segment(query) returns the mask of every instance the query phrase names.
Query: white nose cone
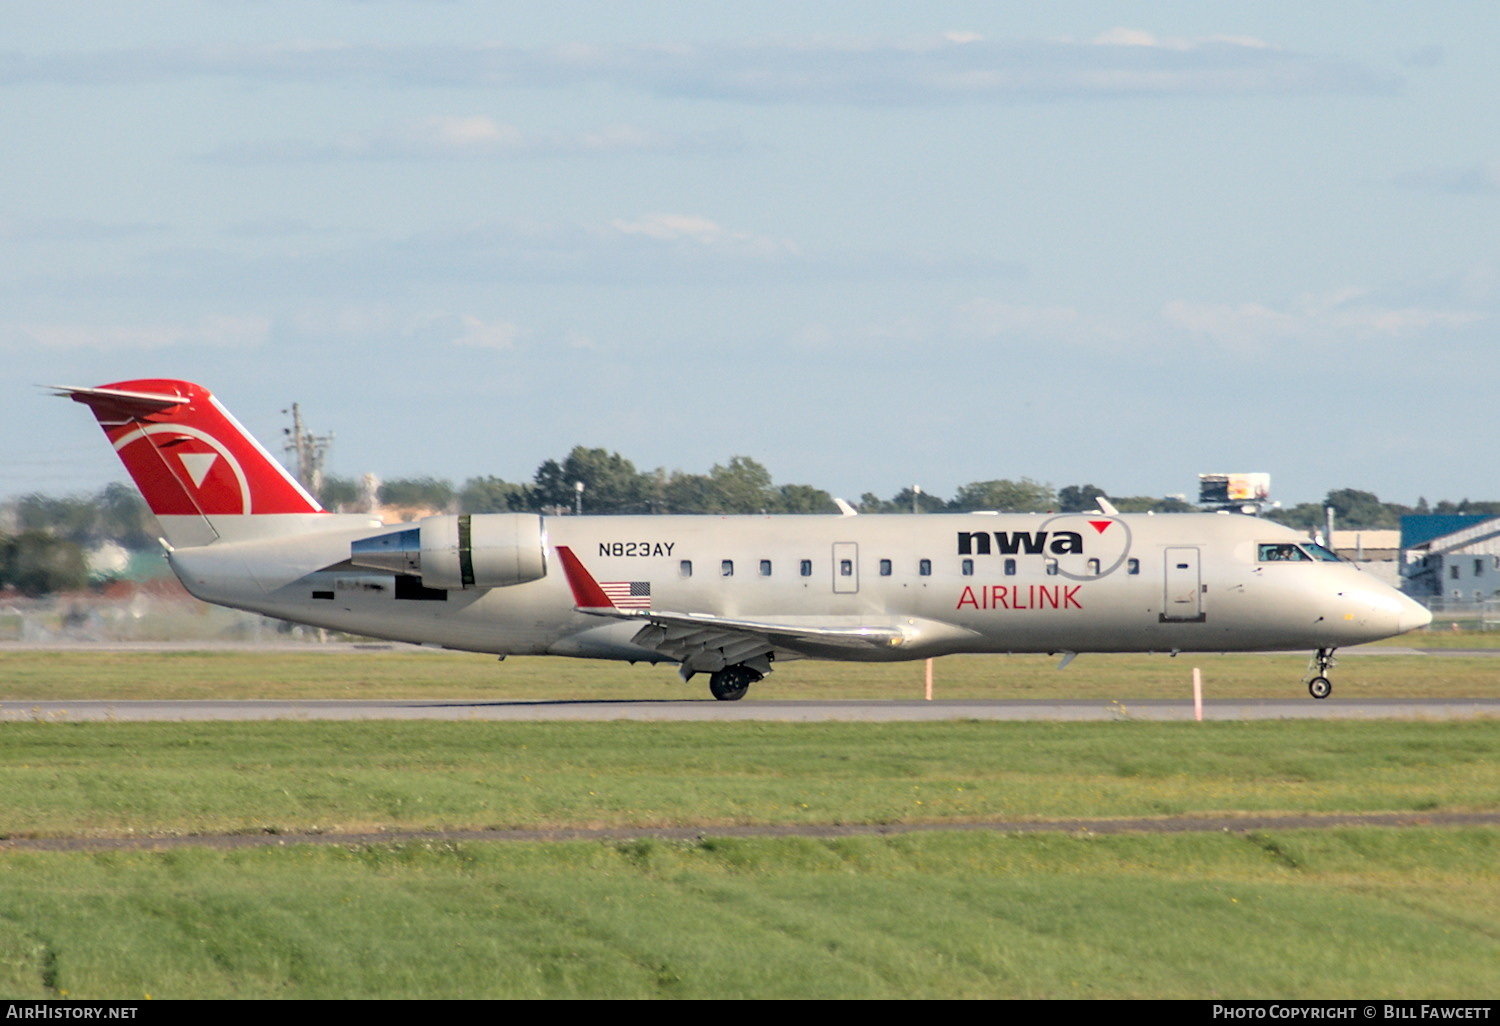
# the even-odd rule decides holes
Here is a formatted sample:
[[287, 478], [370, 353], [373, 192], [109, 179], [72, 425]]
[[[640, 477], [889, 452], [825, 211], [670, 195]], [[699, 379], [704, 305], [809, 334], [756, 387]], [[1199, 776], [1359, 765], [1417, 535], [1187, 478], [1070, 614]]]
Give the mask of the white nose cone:
[[1428, 609], [1406, 596], [1401, 595], [1401, 606], [1397, 619], [1397, 633], [1404, 633], [1427, 626], [1432, 622], [1432, 614]]

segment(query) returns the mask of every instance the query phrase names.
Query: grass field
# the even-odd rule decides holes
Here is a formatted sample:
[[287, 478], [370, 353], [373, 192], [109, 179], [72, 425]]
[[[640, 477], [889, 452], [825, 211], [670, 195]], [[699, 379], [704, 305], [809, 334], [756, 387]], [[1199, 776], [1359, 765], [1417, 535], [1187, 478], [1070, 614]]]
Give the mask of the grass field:
[[[1335, 721], [859, 724], [500, 722], [67, 723], [0, 721], [0, 835], [58, 837], [509, 827], [702, 825], [707, 836], [696, 842], [410, 843], [59, 853], [0, 849], [0, 995], [13, 998], [352, 997], [821, 997], [1492, 998], [1500, 989], [1500, 829], [1377, 828], [1125, 835], [952, 832], [831, 840], [714, 838], [713, 826], [734, 824], [895, 823], [1267, 813], [1492, 811], [1500, 808], [1500, 722]], [[685, 694], [668, 669], [409, 653], [137, 655], [6, 652], [0, 658], [6, 698], [203, 696], [647, 697]], [[1199, 664], [1210, 682], [1237, 680], [1243, 694], [1299, 692], [1299, 657], [1083, 657], [1063, 673], [1032, 657], [940, 660], [939, 687], [1031, 698], [1092, 688], [1126, 702]], [[1350, 657], [1339, 667], [1340, 694], [1387, 687], [1394, 693], [1482, 694], [1486, 658], [1393, 656]], [[909, 697], [921, 668], [787, 664], [763, 691], [773, 697]], [[1402, 686], [1402, 664], [1429, 676]]]
[[423, 844], [85, 855], [6, 854], [0, 897], [0, 992], [11, 998], [356, 997], [1005, 998], [1492, 998], [1499, 989], [1500, 839], [1493, 830], [1366, 830], [1230, 835], [1084, 837], [953, 833], [881, 839], [521, 844]]
[[1203, 723], [1099, 722], [806, 723], [490, 722], [13, 723], [0, 725], [0, 834], [19, 836], [173, 835], [233, 832], [353, 832], [390, 829], [459, 829], [835, 823], [899, 823], [1002, 819], [1273, 813], [1474, 811], [1500, 809], [1500, 723], [1307, 720]]
[[[356, 698], [553, 699], [706, 699], [708, 689], [702, 676], [684, 684], [673, 667], [540, 657], [513, 657], [502, 662], [480, 655], [396, 649], [322, 651], [311, 645], [308, 651], [94, 652], [0, 650], [0, 703], [66, 699]], [[1303, 697], [1308, 654], [1185, 654], [1175, 658], [1164, 655], [1082, 655], [1061, 671], [1057, 658], [1037, 655], [953, 656], [935, 661], [935, 698], [1180, 698], [1191, 695], [1191, 668], [1201, 666], [1208, 698]], [[1373, 646], [1370, 654], [1342, 656], [1332, 675], [1340, 697], [1500, 697], [1500, 656], [1425, 654], [1387, 654]], [[746, 701], [762, 699], [911, 699], [923, 696], [923, 663], [866, 664], [795, 661], [781, 664], [768, 679], [752, 687]]]

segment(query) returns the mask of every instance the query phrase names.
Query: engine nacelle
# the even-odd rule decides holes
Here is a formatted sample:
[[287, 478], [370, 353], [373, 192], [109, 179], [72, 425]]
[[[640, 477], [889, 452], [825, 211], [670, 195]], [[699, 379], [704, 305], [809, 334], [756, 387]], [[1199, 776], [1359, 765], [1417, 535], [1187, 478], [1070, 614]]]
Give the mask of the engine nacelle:
[[546, 574], [541, 518], [534, 514], [469, 514], [426, 517], [416, 526], [352, 542], [350, 562], [358, 566], [421, 577], [424, 588], [447, 590], [480, 589], [503, 587], [538, 580]]

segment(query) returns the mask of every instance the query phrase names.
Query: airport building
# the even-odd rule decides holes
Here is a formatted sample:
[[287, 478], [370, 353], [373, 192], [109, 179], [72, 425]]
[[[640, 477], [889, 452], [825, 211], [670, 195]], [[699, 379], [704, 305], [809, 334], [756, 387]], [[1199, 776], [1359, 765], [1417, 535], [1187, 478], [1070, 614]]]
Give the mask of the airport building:
[[1355, 529], [1357, 530], [1334, 530], [1330, 547], [1341, 557], [1352, 562], [1384, 583], [1396, 588], [1402, 588], [1401, 533], [1397, 530]]
[[1413, 515], [1402, 518], [1401, 543], [1403, 558], [1402, 588], [1407, 594], [1437, 610], [1456, 605], [1471, 604], [1479, 607], [1500, 601], [1500, 516], [1435, 516]]

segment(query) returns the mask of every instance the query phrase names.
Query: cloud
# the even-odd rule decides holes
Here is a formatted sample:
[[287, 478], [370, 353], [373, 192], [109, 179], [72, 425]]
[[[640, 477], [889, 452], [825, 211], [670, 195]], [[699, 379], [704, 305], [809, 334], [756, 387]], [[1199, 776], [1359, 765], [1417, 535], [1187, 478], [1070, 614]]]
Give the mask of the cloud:
[[452, 341], [457, 346], [502, 351], [513, 350], [517, 341], [525, 332], [513, 322], [486, 322], [472, 315], [464, 315], [461, 319], [464, 332]]
[[1232, 36], [1160, 37], [1143, 30], [1116, 28], [1089, 39], [992, 40], [967, 31], [909, 40], [813, 38], [730, 43], [609, 46], [573, 43], [543, 49], [487, 44], [460, 46], [286, 42], [272, 45], [159, 48], [34, 55], [0, 54], [0, 85], [42, 81], [84, 85], [138, 83], [197, 76], [225, 77], [243, 81], [339, 84], [354, 81], [406, 86], [567, 88], [594, 83], [660, 95], [760, 103], [832, 103], [861, 105], [1036, 100], [1081, 97], [1389, 92], [1401, 84], [1398, 76], [1331, 57], [1283, 50], [1259, 40]]
[[0, 324], [0, 348], [11, 350], [72, 350], [89, 349], [105, 351], [130, 350], [152, 350], [181, 345], [204, 345], [218, 347], [256, 346], [265, 342], [271, 323], [265, 318], [249, 316], [209, 316], [190, 324], [121, 325], [61, 324]]
[[1352, 288], [1300, 297], [1286, 309], [1277, 310], [1258, 304], [1194, 304], [1181, 300], [1168, 303], [1161, 312], [1165, 324], [1184, 332], [1190, 337], [1232, 351], [1250, 355], [1275, 351], [1293, 352], [1306, 346], [1325, 350], [1362, 348], [1378, 342], [1407, 340], [1430, 333], [1464, 328], [1491, 319], [1483, 312], [1471, 309], [1441, 309], [1416, 306], [1394, 307], [1377, 302], [1364, 291]]
[[388, 161], [409, 160], [484, 160], [568, 156], [594, 156], [673, 153], [723, 154], [740, 150], [742, 145], [728, 134], [657, 132], [626, 124], [609, 125], [594, 131], [574, 133], [531, 133], [484, 115], [437, 115], [389, 125], [371, 132], [347, 133], [327, 141], [286, 140], [225, 146], [205, 154], [206, 159], [228, 163], [261, 163], [352, 160]]
[[135, 239], [163, 234], [170, 229], [164, 222], [123, 222], [81, 218], [8, 218], [0, 217], [0, 237], [24, 241], [55, 242], [106, 242]]
[[1390, 181], [1399, 187], [1424, 191], [1466, 195], [1492, 195], [1500, 193], [1500, 159], [1461, 167], [1428, 169], [1409, 171], [1396, 176]]
[[716, 253], [735, 254], [760, 258], [799, 254], [799, 249], [791, 240], [780, 240], [745, 232], [734, 232], [702, 216], [661, 213], [650, 213], [634, 221], [619, 219], [610, 222], [609, 228], [623, 236], [638, 236], [660, 243], [688, 242]]
[[1496, 315], [1476, 306], [1395, 304], [1360, 289], [1348, 288], [1298, 297], [1279, 307], [1258, 303], [1204, 303], [1181, 299], [1167, 302], [1152, 316], [1101, 316], [1065, 306], [1035, 306], [976, 299], [958, 308], [952, 319], [952, 333], [961, 339], [1028, 345], [1062, 346], [1086, 351], [1174, 359], [1186, 352], [1210, 350], [1218, 354], [1253, 359], [1276, 357], [1304, 363], [1313, 353], [1370, 352], [1383, 343], [1409, 344], [1415, 340], [1436, 338], [1493, 321]]

